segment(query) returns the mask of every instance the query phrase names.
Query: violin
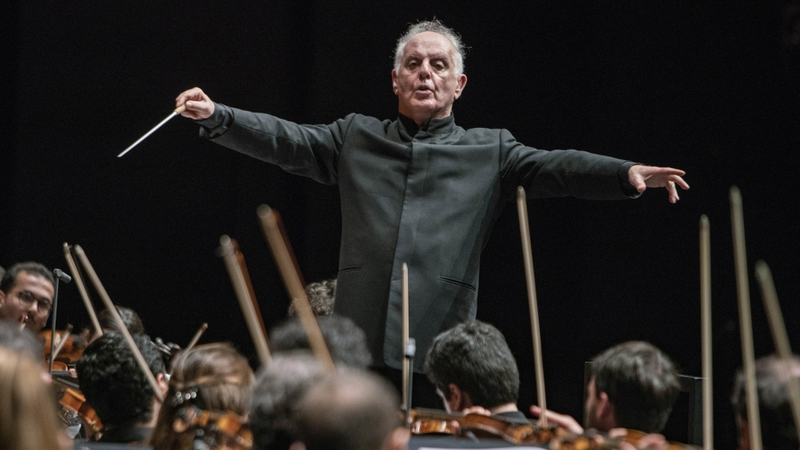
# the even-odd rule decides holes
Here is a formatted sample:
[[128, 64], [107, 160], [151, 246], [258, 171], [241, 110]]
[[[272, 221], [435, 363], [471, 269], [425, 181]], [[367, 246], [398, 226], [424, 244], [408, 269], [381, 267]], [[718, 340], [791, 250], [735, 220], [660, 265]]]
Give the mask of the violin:
[[96, 412], [86, 401], [85, 396], [78, 390], [71, 388], [67, 388], [64, 392], [59, 401], [63, 409], [58, 414], [62, 416], [62, 420], [65, 412], [77, 417], [84, 426], [85, 434], [87, 438], [92, 438], [102, 432], [103, 425]]
[[421, 409], [412, 409], [409, 414], [412, 434], [428, 434], [432, 433], [456, 435], [470, 435], [477, 437], [499, 438], [515, 444], [530, 443], [542, 443], [549, 442], [555, 438], [567, 434], [566, 430], [552, 425], [544, 427], [532, 423], [526, 424], [515, 423], [496, 416], [489, 416], [475, 413], [465, 414], [449, 414], [439, 410]]
[[[81, 357], [88, 343], [84, 336], [71, 334], [71, 325], [65, 330], [58, 330], [56, 333], [56, 356], [53, 362], [53, 370], [67, 371], [70, 366], [74, 366]], [[52, 334], [51, 330], [44, 330], [39, 333], [39, 338], [43, 345], [43, 356], [46, 363], [50, 362], [50, 355]]]
[[246, 419], [230, 411], [223, 413], [199, 409], [198, 407], [192, 405], [183, 408], [179, 411], [173, 423], [173, 432], [182, 433], [191, 430], [203, 430], [197, 434], [197, 438], [201, 438], [206, 445], [218, 450], [252, 450], [253, 437], [252, 432], [246, 423]]

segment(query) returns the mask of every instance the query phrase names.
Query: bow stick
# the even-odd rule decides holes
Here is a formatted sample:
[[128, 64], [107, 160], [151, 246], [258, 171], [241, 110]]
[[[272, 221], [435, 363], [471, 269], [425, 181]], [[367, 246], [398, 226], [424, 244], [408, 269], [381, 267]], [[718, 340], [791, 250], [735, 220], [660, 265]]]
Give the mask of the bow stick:
[[116, 156], [119, 158], [123, 156], [150, 135], [166, 123], [171, 119], [177, 115], [182, 113], [186, 108], [185, 104], [178, 107], [168, 116], [158, 124], [146, 133], [135, 142], [122, 152]]
[[290, 297], [298, 313], [301, 323], [307, 334], [312, 351], [327, 371], [335, 371], [335, 366], [326, 345], [318, 324], [311, 309], [310, 304], [306, 295], [302, 278], [285, 232], [282, 228], [279, 213], [266, 205], [261, 205], [257, 211], [259, 217], [270, 248]]
[[525, 273], [531, 323], [538, 402], [542, 412], [537, 423], [542, 427], [547, 427], [545, 386], [544, 377], [539, 319], [533, 267], [528, 215], [525, 190], [520, 185], [517, 189], [517, 202]]
[[743, 369], [746, 381], [747, 418], [750, 434], [750, 440], [751, 450], [762, 450], [761, 428], [756, 387], [754, 348], [752, 329], [752, 321], [750, 305], [749, 281], [747, 271], [745, 240], [741, 193], [737, 187], [733, 186], [730, 190], [730, 197], [734, 256], [737, 292], [740, 322], [740, 329], [743, 358]]
[[150, 384], [153, 391], [154, 395], [160, 402], [164, 402], [164, 395], [161, 391], [155, 377], [148, 366], [119, 313], [109, 296], [83, 250], [78, 244], [74, 248], [76, 255], [87, 273], [95, 288], [117, 325], [119, 331], [125, 339], [136, 361]]
[[[403, 354], [405, 355], [408, 347], [409, 335], [409, 308], [408, 269], [407, 264], [403, 262], [402, 269], [402, 344]], [[410, 409], [410, 388], [411, 370], [409, 358], [403, 358], [402, 375], [403, 381], [402, 383], [404, 410], [408, 413]]]
[[202, 325], [195, 334], [187, 346], [184, 350], [187, 351], [191, 349], [196, 345], [200, 338], [208, 328], [208, 324], [207, 323], [203, 323]]
[[265, 365], [272, 359], [268, 348], [263, 321], [257, 313], [255, 305], [257, 304], [249, 278], [246, 274], [243, 255], [241, 259], [237, 257], [234, 242], [229, 236], [223, 235], [220, 239], [222, 254], [238, 300], [256, 349], [261, 364]]
[[64, 255], [76, 284], [80, 295], [83, 301], [97, 336], [102, 336], [103, 332], [89, 296], [83, 279], [72, 255], [71, 247], [65, 242], [63, 245], [63, 249]]
[[792, 353], [783, 317], [769, 266], [763, 261], [759, 260], [755, 267], [755, 276], [761, 287], [763, 301], [765, 307], [777, 353], [785, 368], [786, 382], [791, 406], [797, 432], [800, 433], [800, 387], [798, 387], [797, 378], [793, 373], [792, 362]]
[[703, 434], [704, 450], [713, 450], [713, 400], [712, 359], [711, 306], [710, 252], [710, 225], [707, 215], [702, 215], [700, 219], [700, 259], [701, 301], [702, 355], [703, 419]]

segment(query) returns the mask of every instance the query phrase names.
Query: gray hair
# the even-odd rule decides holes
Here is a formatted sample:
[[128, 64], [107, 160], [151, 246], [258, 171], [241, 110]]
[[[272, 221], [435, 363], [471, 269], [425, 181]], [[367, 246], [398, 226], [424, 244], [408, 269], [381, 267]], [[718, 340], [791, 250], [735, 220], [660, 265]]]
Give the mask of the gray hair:
[[399, 71], [405, 45], [415, 36], [424, 32], [435, 32], [447, 38], [458, 51], [454, 58], [455, 70], [456, 76], [463, 74], [464, 68], [464, 60], [466, 56], [466, 48], [463, 43], [460, 36], [453, 30], [445, 26], [441, 21], [435, 19], [430, 21], [423, 21], [409, 26], [408, 30], [398, 39], [395, 51], [394, 64], [395, 71]]

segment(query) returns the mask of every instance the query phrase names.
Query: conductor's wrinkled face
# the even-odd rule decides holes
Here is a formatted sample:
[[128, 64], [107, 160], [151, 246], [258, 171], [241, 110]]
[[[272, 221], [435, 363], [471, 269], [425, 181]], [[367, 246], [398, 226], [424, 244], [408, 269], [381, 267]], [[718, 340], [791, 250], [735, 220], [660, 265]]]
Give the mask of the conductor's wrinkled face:
[[454, 60], [457, 49], [445, 36], [434, 32], [424, 32], [414, 36], [405, 46], [399, 68], [392, 71], [393, 89], [399, 100], [399, 112], [420, 124], [425, 124], [431, 119], [445, 118], [451, 114], [452, 104], [460, 95], [466, 83], [466, 76], [456, 72]]

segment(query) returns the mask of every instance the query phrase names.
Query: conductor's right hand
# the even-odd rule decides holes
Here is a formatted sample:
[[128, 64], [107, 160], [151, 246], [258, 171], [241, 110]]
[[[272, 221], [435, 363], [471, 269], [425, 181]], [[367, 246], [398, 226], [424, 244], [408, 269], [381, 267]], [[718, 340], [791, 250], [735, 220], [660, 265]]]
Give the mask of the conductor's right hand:
[[176, 99], [176, 108], [185, 104], [185, 109], [180, 115], [196, 120], [206, 119], [211, 116], [215, 110], [215, 106], [213, 102], [200, 88], [195, 87], [180, 94]]

